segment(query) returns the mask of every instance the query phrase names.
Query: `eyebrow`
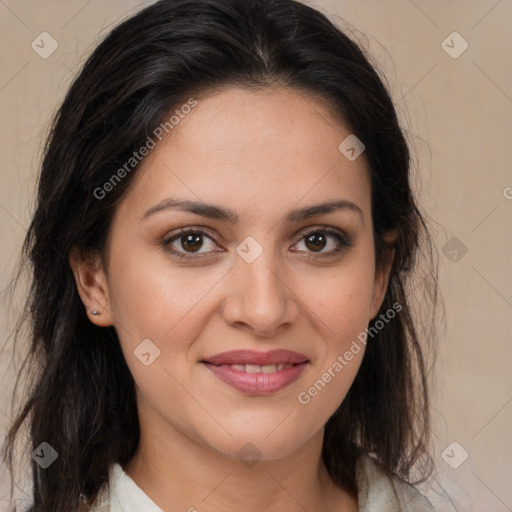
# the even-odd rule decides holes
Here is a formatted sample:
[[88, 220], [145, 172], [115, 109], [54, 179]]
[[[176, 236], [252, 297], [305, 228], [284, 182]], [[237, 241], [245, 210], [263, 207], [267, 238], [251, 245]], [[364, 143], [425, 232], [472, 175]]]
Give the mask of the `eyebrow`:
[[[140, 219], [141, 221], [156, 213], [170, 209], [178, 209], [182, 211], [188, 212], [212, 219], [222, 220], [234, 224], [238, 223], [238, 215], [234, 212], [226, 208], [211, 204], [190, 200], [180, 200], [173, 198], [167, 198], [147, 210]], [[343, 199], [334, 199], [291, 211], [286, 214], [285, 221], [289, 223], [296, 222], [312, 217], [333, 212], [339, 210], [353, 211], [359, 214], [364, 225], [363, 214], [361, 208], [353, 202]]]

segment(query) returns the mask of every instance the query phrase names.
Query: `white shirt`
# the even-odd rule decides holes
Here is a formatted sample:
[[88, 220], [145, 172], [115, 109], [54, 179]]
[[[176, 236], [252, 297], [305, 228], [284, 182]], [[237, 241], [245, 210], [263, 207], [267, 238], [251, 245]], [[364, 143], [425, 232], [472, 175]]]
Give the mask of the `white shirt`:
[[[358, 492], [359, 512], [436, 512], [427, 498], [420, 493], [416, 488], [394, 477], [388, 476], [372, 458], [366, 455], [359, 458], [356, 465], [356, 480]], [[109, 483], [100, 490], [91, 512], [163, 512], [137, 485], [125, 472], [119, 464], [115, 463], [111, 465], [109, 472]]]

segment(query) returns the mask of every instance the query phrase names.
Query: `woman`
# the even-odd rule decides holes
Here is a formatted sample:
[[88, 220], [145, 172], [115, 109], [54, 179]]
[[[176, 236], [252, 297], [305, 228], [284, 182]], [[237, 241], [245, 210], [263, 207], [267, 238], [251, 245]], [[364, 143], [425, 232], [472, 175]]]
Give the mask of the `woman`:
[[[33, 334], [29, 364], [34, 378], [23, 408], [9, 431], [4, 457], [12, 457], [16, 435], [25, 421], [30, 421], [34, 496], [31, 512], [220, 510], [433, 511], [432, 504], [413, 487], [413, 466], [429, 477], [429, 408], [424, 358], [406, 289], [420, 249], [430, 250], [428, 231], [409, 187], [409, 151], [388, 92], [361, 49], [319, 12], [292, 0], [160, 0], [122, 23], [97, 47], [74, 82], [56, 116], [44, 155], [35, 212], [24, 246], [34, 274], [28, 311]], [[435, 278], [424, 282], [435, 298]]]

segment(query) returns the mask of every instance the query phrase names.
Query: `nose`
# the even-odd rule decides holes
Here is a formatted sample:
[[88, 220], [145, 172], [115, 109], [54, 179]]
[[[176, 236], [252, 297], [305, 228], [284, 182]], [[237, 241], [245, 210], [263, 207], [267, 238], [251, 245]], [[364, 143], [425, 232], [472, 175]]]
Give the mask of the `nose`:
[[267, 255], [272, 251], [268, 250], [263, 252], [254, 262], [248, 263], [241, 258], [237, 259], [228, 277], [226, 284], [228, 292], [223, 304], [223, 317], [226, 323], [231, 326], [248, 330], [258, 337], [271, 337], [293, 324], [298, 318], [299, 310], [296, 297], [283, 272], [278, 270], [271, 257]]

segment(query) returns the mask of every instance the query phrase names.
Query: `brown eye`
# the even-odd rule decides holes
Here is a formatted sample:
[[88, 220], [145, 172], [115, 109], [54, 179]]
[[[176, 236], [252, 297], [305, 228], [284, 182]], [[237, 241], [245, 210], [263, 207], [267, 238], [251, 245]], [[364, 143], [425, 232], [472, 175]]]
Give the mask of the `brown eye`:
[[322, 228], [311, 231], [303, 235], [298, 245], [303, 242], [306, 248], [306, 252], [312, 253], [321, 257], [326, 256], [332, 256], [348, 248], [352, 247], [352, 241], [346, 236], [339, 231], [328, 228]]
[[[180, 259], [199, 257], [212, 252], [216, 252], [216, 244], [212, 238], [212, 237], [202, 230], [191, 228], [180, 229], [178, 233], [166, 238], [163, 242], [164, 248], [174, 256], [178, 257]], [[204, 251], [200, 251], [205, 247], [205, 241], [208, 241], [211, 245], [211, 247]]]

